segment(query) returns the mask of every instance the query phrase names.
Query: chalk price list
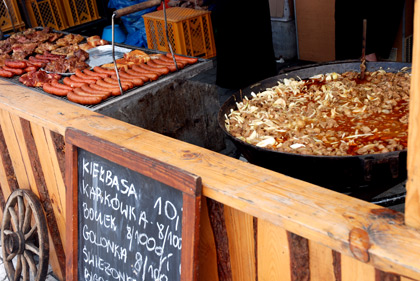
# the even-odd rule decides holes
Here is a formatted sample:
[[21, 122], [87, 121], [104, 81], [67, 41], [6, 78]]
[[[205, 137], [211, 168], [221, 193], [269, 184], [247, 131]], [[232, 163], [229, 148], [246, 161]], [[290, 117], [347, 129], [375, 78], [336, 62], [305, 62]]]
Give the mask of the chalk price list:
[[150, 280], [157, 281], [180, 280], [181, 269], [182, 229], [182, 197], [178, 191], [135, 172], [111, 163], [104, 159], [91, 159], [98, 156], [88, 154], [79, 156], [79, 230], [79, 280], [96, 281], [118, 281]]

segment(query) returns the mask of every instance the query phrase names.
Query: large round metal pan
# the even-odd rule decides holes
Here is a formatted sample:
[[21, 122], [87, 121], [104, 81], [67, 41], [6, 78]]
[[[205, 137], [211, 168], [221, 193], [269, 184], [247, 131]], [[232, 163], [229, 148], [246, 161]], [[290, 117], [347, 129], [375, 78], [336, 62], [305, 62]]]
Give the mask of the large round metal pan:
[[[277, 82], [285, 78], [298, 77], [305, 79], [318, 74], [335, 72], [340, 73], [348, 71], [360, 71], [360, 62], [349, 61], [339, 62], [312, 65], [291, 69], [282, 72], [277, 76], [269, 78], [235, 93], [221, 107], [218, 116], [219, 125], [234, 143], [243, 155], [250, 163], [279, 172], [286, 175], [347, 194], [364, 192], [376, 194], [404, 181], [407, 176], [406, 166], [407, 154], [406, 150], [386, 153], [357, 156], [314, 156], [280, 152], [254, 146], [235, 138], [226, 131], [225, 124], [225, 114], [229, 114], [232, 109], [236, 109], [236, 102], [242, 100], [245, 96], [250, 97], [252, 92], [257, 93], [268, 88], [275, 86]], [[412, 67], [407, 63], [385, 62], [368, 62], [366, 71], [374, 71], [382, 68], [387, 71], [392, 72], [400, 71], [403, 67]], [[366, 190], [368, 188], [375, 190]]]

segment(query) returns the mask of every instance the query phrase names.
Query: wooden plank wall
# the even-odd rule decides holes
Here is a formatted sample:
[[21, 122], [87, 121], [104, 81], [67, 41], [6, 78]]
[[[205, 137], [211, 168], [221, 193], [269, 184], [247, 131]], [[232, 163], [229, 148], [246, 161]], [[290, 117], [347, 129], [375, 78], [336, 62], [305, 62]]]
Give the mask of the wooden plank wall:
[[1, 153], [0, 166], [0, 184], [1, 190], [0, 194], [1, 214], [2, 216], [6, 200], [13, 191], [17, 189], [31, 189], [40, 200], [45, 212], [50, 238], [50, 261], [55, 273], [60, 279], [64, 280], [65, 256], [63, 245], [63, 241], [65, 241], [65, 208], [64, 163], [64, 143], [63, 136], [50, 131], [45, 128], [21, 118], [4, 110], [0, 110], [0, 149]]
[[[211, 208], [203, 208], [200, 242], [200, 281], [234, 280], [249, 281], [261, 280], [268, 281], [276, 280], [289, 281], [301, 281], [305, 280], [320, 281], [378, 281], [382, 280], [389, 281], [412, 280], [391, 272], [385, 272], [351, 256], [339, 253], [327, 247], [304, 238], [286, 230], [263, 219], [258, 219], [247, 214], [206, 198], [203, 206], [210, 202]], [[403, 220], [403, 214], [390, 212], [385, 214], [388, 218], [393, 216], [401, 224]], [[221, 264], [217, 261], [226, 261]], [[363, 251], [362, 245], [359, 250]], [[213, 244], [218, 246], [209, 246]]]
[[[322, 281], [374, 281], [385, 280], [394, 281], [415, 279], [405, 279], [400, 275], [376, 269], [371, 262], [380, 265], [384, 262], [373, 261], [376, 257], [369, 252], [371, 248], [382, 248], [381, 244], [390, 244], [389, 235], [385, 233], [390, 226], [403, 226], [403, 214], [386, 209], [374, 207], [370, 212], [374, 219], [366, 222], [350, 234], [348, 238], [353, 251], [347, 252], [344, 243], [338, 252], [330, 247], [331, 242], [319, 243], [320, 239], [311, 240], [287, 230], [281, 220], [271, 218], [260, 211], [245, 211], [213, 199], [203, 197], [203, 205], [201, 217], [199, 260], [200, 260], [199, 281], [233, 280], [238, 281], [274, 280], [295, 281], [305, 280]], [[50, 130], [36, 122], [25, 119], [4, 109], [0, 109], [0, 148], [2, 152], [0, 162], [1, 203], [3, 208], [9, 194], [17, 188], [30, 188], [40, 198], [46, 214], [50, 237], [51, 257], [50, 262], [55, 273], [61, 280], [65, 280], [65, 257], [63, 245], [65, 238], [65, 215], [64, 156], [63, 136], [59, 133]], [[342, 220], [357, 220], [333, 203], [334, 208]], [[308, 204], [308, 216], [313, 215], [316, 222], [316, 212], [328, 212], [328, 203], [315, 211]], [[297, 211], [286, 214], [291, 221], [304, 219]], [[408, 250], [400, 245], [404, 244], [409, 248], [410, 241], [400, 241], [396, 244], [403, 252]], [[261, 207], [257, 200], [258, 195], [254, 195], [255, 202], [246, 201], [250, 206]], [[414, 232], [407, 236], [420, 242], [420, 233]], [[278, 207], [287, 202], [278, 198]], [[393, 268], [392, 264], [383, 266], [388, 269]], [[210, 195], [207, 185], [204, 192]], [[331, 229], [331, 239], [335, 230]], [[257, 193], [264, 197], [263, 191]], [[319, 226], [314, 224], [314, 231]], [[299, 228], [292, 227], [299, 233]], [[377, 237], [384, 241], [376, 241]], [[214, 165], [207, 163], [209, 168]], [[217, 157], [213, 162], [218, 163]], [[197, 156], [193, 153], [188, 156]], [[401, 230], [405, 233], [410, 230]], [[305, 230], [301, 234], [306, 235]]]

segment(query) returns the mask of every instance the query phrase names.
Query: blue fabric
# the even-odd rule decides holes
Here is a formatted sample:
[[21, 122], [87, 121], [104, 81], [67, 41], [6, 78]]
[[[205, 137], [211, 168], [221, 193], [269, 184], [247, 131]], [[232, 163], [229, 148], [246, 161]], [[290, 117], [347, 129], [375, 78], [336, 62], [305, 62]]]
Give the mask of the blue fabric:
[[[147, 39], [144, 22], [142, 15], [155, 11], [158, 7], [153, 7], [131, 14], [121, 17], [121, 20], [124, 26], [128, 33], [124, 44], [141, 47], [147, 47]], [[119, 9], [130, 6], [147, 1], [148, 0], [110, 0], [108, 4], [109, 8]]]

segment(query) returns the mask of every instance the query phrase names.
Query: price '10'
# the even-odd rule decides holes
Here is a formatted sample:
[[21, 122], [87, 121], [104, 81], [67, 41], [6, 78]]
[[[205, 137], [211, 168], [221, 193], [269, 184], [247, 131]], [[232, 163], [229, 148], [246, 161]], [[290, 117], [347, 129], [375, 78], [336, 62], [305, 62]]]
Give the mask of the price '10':
[[[155, 201], [154, 208], [155, 209], [157, 209], [158, 213], [158, 215], [165, 215], [168, 220], [174, 221], [175, 219], [175, 228], [176, 232], [178, 230], [179, 218], [178, 211], [173, 203], [167, 200], [166, 199], [164, 203], [162, 203], [162, 198], [160, 197]], [[182, 207], [181, 209], [181, 214], [182, 212]]]

